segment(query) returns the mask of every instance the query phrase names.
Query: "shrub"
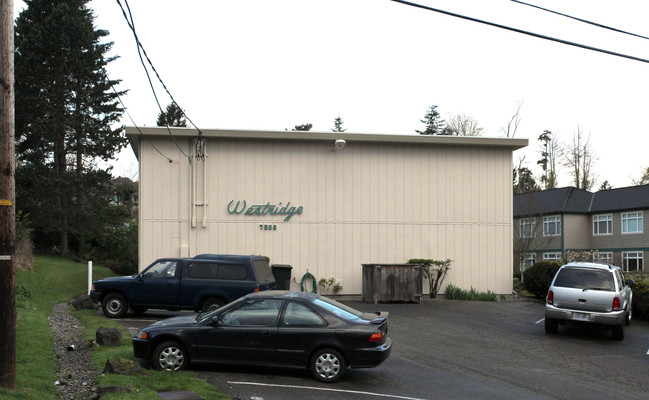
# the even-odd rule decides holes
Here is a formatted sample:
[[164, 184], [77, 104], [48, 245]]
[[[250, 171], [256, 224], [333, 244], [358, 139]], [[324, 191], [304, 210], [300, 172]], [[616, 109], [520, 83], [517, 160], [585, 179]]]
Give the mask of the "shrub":
[[412, 259], [408, 260], [408, 264], [418, 264], [421, 266], [423, 275], [429, 282], [429, 298], [435, 298], [448, 271], [452, 262], [450, 259], [443, 260], [423, 259]]
[[495, 293], [489, 290], [486, 292], [478, 292], [475, 288], [471, 287], [469, 291], [460, 288], [452, 284], [448, 284], [446, 288], [446, 298], [453, 300], [480, 301], [497, 301], [498, 297]]
[[523, 271], [523, 282], [526, 290], [538, 298], [542, 298], [546, 296], [553, 278], [556, 273], [561, 266], [561, 263], [554, 261], [539, 261]]
[[649, 319], [649, 280], [637, 281], [636, 284], [633, 288], [633, 307], [634, 317], [645, 319]]
[[129, 275], [137, 273], [138, 267], [138, 224], [135, 222], [107, 229], [98, 237], [83, 244], [84, 248], [83, 259], [90, 260], [109, 268], [119, 274]]
[[342, 286], [339, 282], [337, 282], [335, 278], [332, 277], [328, 279], [324, 278], [321, 278], [318, 283], [318, 286], [322, 288], [321, 290], [321, 294], [326, 294], [330, 292], [331, 291], [335, 294], [336, 294], [341, 291], [343, 287]]

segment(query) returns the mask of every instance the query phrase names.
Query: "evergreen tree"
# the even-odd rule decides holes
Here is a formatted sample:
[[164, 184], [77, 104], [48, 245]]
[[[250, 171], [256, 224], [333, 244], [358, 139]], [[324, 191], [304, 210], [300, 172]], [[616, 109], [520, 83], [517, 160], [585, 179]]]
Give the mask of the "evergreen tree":
[[294, 131], [310, 131], [312, 127], [312, 124], [308, 123], [306, 124], [297, 125], [291, 130]]
[[424, 131], [415, 130], [418, 133], [424, 135], [452, 135], [453, 133], [450, 129], [446, 129], [444, 122], [440, 114], [437, 110], [438, 105], [432, 105], [428, 110], [423, 120], [419, 120], [426, 125]]
[[542, 173], [540, 180], [545, 189], [552, 189], [557, 187], [557, 183], [556, 160], [558, 151], [558, 145], [554, 139], [553, 132], [546, 130], [537, 138], [541, 143], [541, 152], [540, 150], [541, 157], [536, 163], [542, 167]]
[[115, 58], [105, 57], [113, 42], [101, 43], [108, 32], [94, 27], [94, 18], [86, 0], [67, 0], [62, 2], [47, 0], [25, 0], [27, 7], [17, 18], [15, 27], [16, 135], [16, 153], [18, 160], [16, 174], [18, 207], [30, 217], [33, 227], [42, 238], [56, 235], [62, 253], [67, 255], [70, 237], [79, 243], [89, 230], [100, 230], [99, 210], [108, 205], [110, 173], [96, 168], [96, 160], [110, 160], [127, 143], [121, 132], [123, 128], [114, 126], [123, 114], [112, 86], [120, 82], [108, 79], [104, 67]]
[[167, 106], [165, 111], [161, 111], [158, 116], [156, 124], [158, 126], [181, 127], [186, 127], [187, 125], [185, 117], [183, 112], [174, 101]]
[[338, 117], [334, 119], [334, 127], [332, 130], [332, 132], [345, 132], [346, 130], [347, 129], [342, 129], [343, 121], [341, 117], [339, 115]]

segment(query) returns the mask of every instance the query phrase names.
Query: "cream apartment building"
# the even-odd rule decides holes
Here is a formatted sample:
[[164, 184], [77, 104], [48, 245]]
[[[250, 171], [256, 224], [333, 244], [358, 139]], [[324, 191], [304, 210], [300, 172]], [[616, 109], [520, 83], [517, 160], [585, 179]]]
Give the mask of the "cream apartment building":
[[412, 258], [452, 259], [453, 263], [446, 282], [468, 289], [490, 290], [500, 294], [511, 293], [513, 268], [512, 152], [527, 145], [527, 139], [473, 137], [277, 131], [205, 130], [199, 135], [195, 129], [158, 127], [150, 128], [126, 127], [126, 133], [139, 161], [139, 264], [141, 269], [159, 257], [190, 257], [200, 253], [256, 254], [270, 257], [270, 263], [292, 265], [292, 290], [299, 290], [300, 279], [308, 272], [317, 278], [334, 278], [343, 285], [342, 294], [357, 295], [362, 293], [362, 263], [403, 263]]

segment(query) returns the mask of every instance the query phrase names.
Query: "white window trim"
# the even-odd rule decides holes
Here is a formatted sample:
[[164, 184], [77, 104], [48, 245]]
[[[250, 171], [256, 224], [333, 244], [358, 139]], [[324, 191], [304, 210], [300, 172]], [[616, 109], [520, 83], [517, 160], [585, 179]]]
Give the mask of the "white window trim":
[[[630, 251], [626, 252], [622, 252], [622, 259], [623, 269], [625, 272], [629, 272], [628, 265], [628, 260], [630, 259], [637, 260], [641, 260], [642, 262], [642, 268], [634, 271], [644, 271], [644, 252], [642, 251]], [[631, 258], [629, 258], [629, 254], [634, 254], [635, 256]]]
[[[543, 236], [546, 237], [554, 237], [561, 236], [561, 216], [559, 215], [555, 215], [553, 216], [547, 216], [543, 218]], [[557, 229], [556, 228], [556, 233], [552, 234], [546, 234], [547, 230], [546, 227], [550, 224], [555, 224]]]
[[598, 252], [600, 251], [596, 252], [597, 256], [597, 262], [613, 263], [613, 252]]
[[561, 260], [561, 253], [557, 252], [549, 252], [547, 253], [543, 253], [543, 260], [545, 260], [556, 261]]
[[[521, 238], [532, 238], [536, 236], [535, 234], [536, 226], [536, 219], [530, 218], [526, 218], [528, 219], [521, 219], [519, 222], [519, 234]], [[524, 235], [524, 229], [523, 229], [525, 225], [530, 225], [530, 236]]]
[[[643, 215], [643, 211], [635, 211], [633, 212], [622, 213], [621, 220], [621, 234], [625, 235], [630, 234], [643, 234], [643, 222], [644, 220]], [[625, 226], [625, 222], [631, 219], [639, 220], [638, 227], [638, 231], [630, 232], [625, 232], [624, 230]], [[636, 218], [629, 218], [628, 215], [631, 214], [636, 214]], [[628, 223], [627, 226], [628, 228]]]
[[[597, 215], [593, 215], [593, 220], [592, 218], [593, 226], [593, 235], [596, 236], [609, 236], [613, 234], [613, 218], [612, 214], [599, 214]], [[610, 226], [611, 228], [609, 232], [605, 233], [598, 232], [596, 233], [595, 234], [596, 218], [606, 217], [606, 219], [599, 220], [596, 222], [610, 222]]]

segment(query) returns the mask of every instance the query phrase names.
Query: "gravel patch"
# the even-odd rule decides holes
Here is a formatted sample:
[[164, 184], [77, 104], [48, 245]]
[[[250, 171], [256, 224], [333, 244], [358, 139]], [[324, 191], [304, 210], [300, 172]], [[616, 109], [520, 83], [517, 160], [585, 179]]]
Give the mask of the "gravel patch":
[[57, 363], [57, 381], [53, 384], [57, 385], [57, 399], [62, 400], [85, 399], [98, 398], [95, 378], [101, 373], [95, 367], [92, 361], [92, 351], [93, 343], [82, 340], [83, 325], [70, 313], [68, 302], [55, 305], [52, 313], [48, 318], [54, 342], [55, 355]]

